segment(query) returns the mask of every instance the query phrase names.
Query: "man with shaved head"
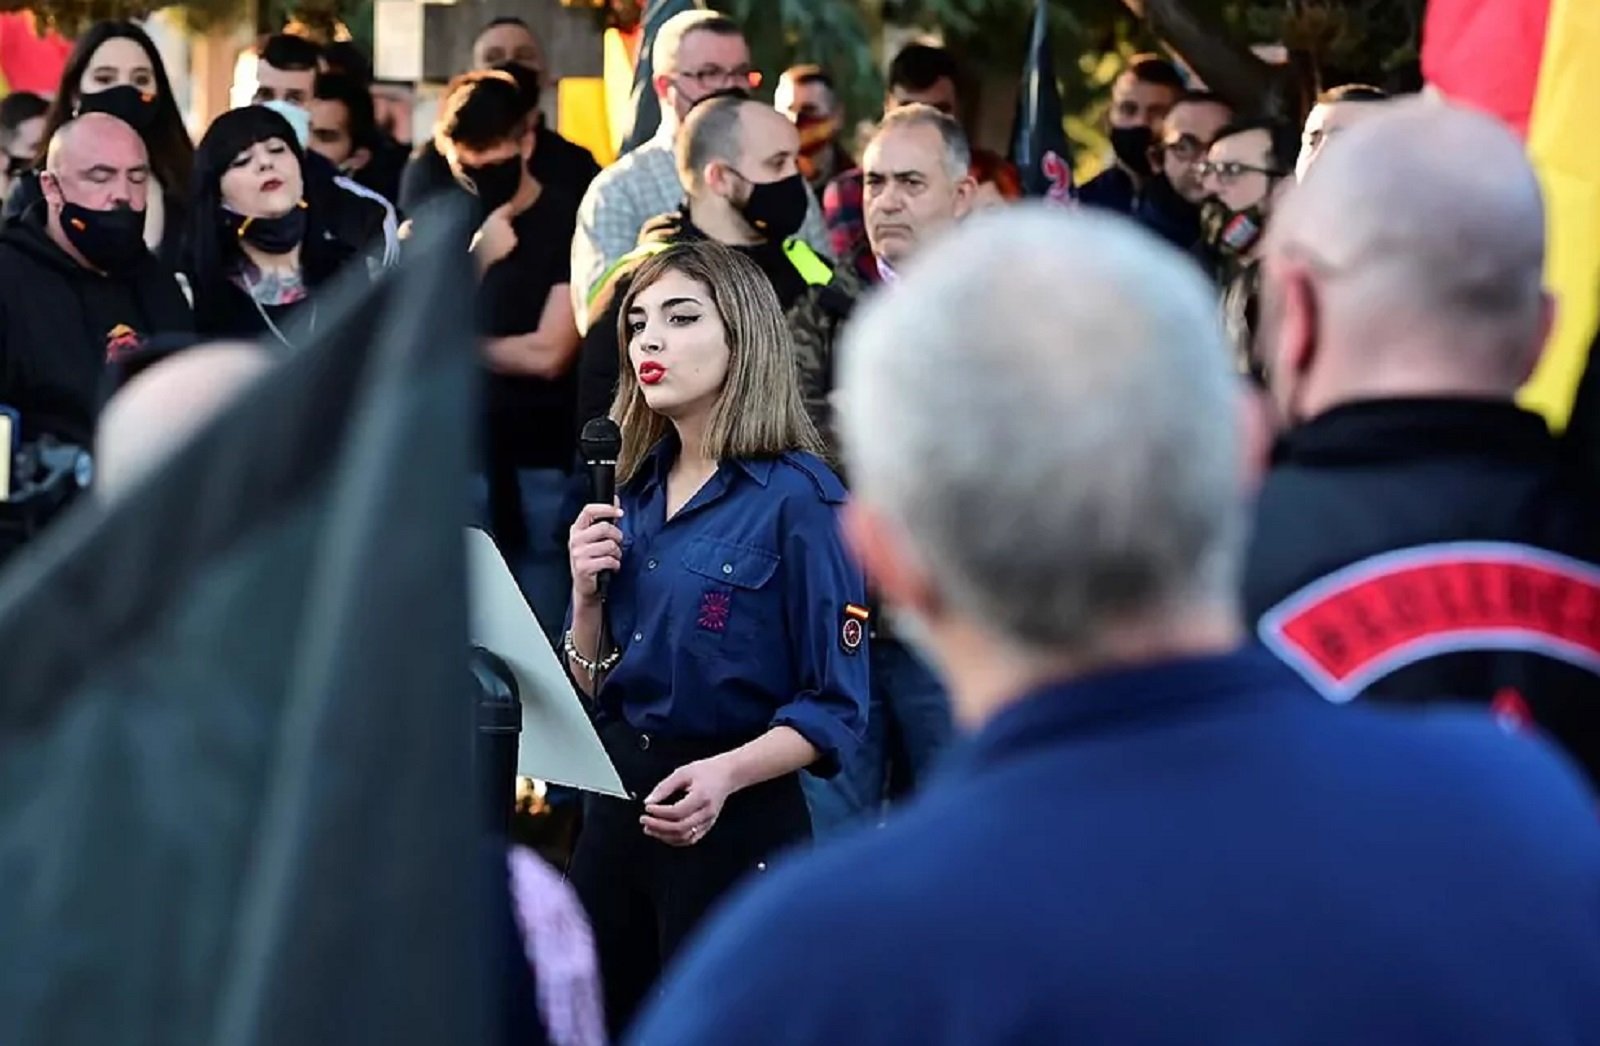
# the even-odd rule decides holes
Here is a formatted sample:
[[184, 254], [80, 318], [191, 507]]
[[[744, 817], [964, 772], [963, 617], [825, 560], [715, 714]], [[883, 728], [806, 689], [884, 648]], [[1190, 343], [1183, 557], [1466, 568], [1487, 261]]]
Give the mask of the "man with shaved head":
[[1593, 776], [1600, 777], [1600, 567], [1600, 512], [1593, 491], [1570, 471], [1561, 446], [1539, 415], [1517, 407], [1514, 395], [1533, 370], [1550, 329], [1554, 309], [1542, 283], [1545, 217], [1538, 183], [1517, 137], [1487, 116], [1429, 101], [1385, 102], [1384, 111], [1347, 131], [1286, 198], [1263, 244], [1259, 354], [1279, 413], [1288, 426], [1263, 489], [1246, 585], [1246, 603], [1264, 641], [1333, 702], [1361, 697], [1409, 702], [1448, 697], [1492, 706], [1508, 723], [1536, 725], [1559, 739]]
[[1539, 741], [1504, 733], [1481, 715], [1412, 716], [1374, 707], [1332, 708], [1247, 638], [1236, 592], [1247, 518], [1239, 389], [1204, 277], [1186, 257], [1121, 217], [1024, 205], [967, 220], [861, 308], [841, 353], [841, 431], [853, 487], [843, 527], [858, 560], [948, 684], [959, 723], [973, 735], [926, 788], [884, 824], [775, 866], [703, 928], [630, 1040], [655, 1046], [1073, 1043], [1120, 1044], [1573, 1043], [1600, 1027], [1600, 829], [1582, 779]]
[[123, 496], [239, 396], [243, 390], [271, 368], [272, 354], [258, 344], [247, 342], [218, 342], [181, 350], [144, 368], [107, 401], [97, 436], [95, 460], [95, 490], [100, 498], [113, 499]]
[[51, 142], [41, 184], [43, 198], [0, 234], [0, 404], [18, 410], [25, 441], [47, 434], [87, 448], [92, 438], [105, 360], [140, 346], [150, 335], [191, 329], [192, 319], [175, 274], [147, 251], [143, 238], [144, 213], [149, 187], [149, 164], [143, 140], [130, 126], [107, 114], [87, 114], [62, 126]]

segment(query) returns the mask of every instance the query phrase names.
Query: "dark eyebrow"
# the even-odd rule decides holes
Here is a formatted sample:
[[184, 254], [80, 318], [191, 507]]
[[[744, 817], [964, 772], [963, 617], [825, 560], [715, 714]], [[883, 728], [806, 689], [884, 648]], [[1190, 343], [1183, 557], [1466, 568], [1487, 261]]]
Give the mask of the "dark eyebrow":
[[662, 308], [668, 308], [686, 304], [699, 305], [703, 304], [698, 298], [690, 297], [676, 297], [665, 300], [662, 304]]

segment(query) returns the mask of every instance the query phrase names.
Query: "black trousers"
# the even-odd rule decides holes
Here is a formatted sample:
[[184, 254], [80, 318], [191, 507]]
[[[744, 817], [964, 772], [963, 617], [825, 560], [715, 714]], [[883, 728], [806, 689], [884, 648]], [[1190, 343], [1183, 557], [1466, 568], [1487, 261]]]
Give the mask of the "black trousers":
[[640, 824], [643, 798], [665, 777], [684, 764], [729, 751], [745, 742], [687, 742], [643, 734], [622, 723], [610, 723], [601, 729], [602, 739], [633, 801], [586, 795], [583, 821], [568, 875], [590, 918], [600, 963], [608, 1022], [613, 1038], [619, 1040], [649, 995], [663, 968], [718, 899], [747, 874], [762, 872], [775, 853], [811, 837], [811, 824], [797, 774], [790, 774], [731, 795], [713, 828], [692, 847], [672, 847], [646, 836]]

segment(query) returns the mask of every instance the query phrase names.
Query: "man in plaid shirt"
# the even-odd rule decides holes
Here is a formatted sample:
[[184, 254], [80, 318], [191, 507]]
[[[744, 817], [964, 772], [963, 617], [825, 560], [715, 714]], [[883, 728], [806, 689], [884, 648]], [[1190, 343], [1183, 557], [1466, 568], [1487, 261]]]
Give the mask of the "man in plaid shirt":
[[[684, 198], [674, 155], [674, 140], [681, 120], [696, 103], [711, 95], [730, 90], [746, 90], [760, 83], [759, 75], [751, 69], [749, 48], [738, 24], [713, 11], [693, 10], [672, 17], [660, 28], [651, 53], [655, 89], [661, 101], [661, 123], [655, 136], [602, 171], [592, 182], [580, 206], [571, 257], [571, 286], [580, 330], [587, 331], [590, 295], [604, 285], [608, 272], [637, 245], [639, 235], [647, 220], [676, 210]], [[817, 251], [831, 257], [820, 211], [813, 197], [799, 236]]]

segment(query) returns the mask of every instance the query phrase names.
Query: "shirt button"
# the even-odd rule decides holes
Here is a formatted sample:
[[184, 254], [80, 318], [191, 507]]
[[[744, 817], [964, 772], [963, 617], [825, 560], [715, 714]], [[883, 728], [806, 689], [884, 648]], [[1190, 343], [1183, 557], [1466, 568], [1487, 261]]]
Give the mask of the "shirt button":
[[724, 563], [721, 568], [724, 575], [730, 575], [733, 571], [733, 566], [729, 563]]
[[651, 571], [656, 570], [659, 562], [655, 559], [651, 559], [647, 561], [646, 568]]
[[641, 632], [635, 632], [632, 637], [634, 642], [642, 642], [644, 637]]

